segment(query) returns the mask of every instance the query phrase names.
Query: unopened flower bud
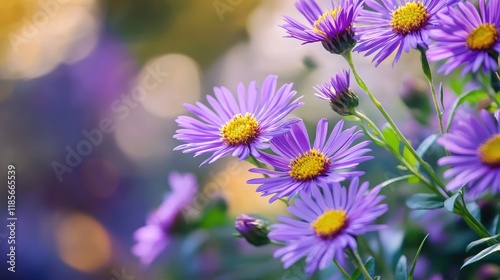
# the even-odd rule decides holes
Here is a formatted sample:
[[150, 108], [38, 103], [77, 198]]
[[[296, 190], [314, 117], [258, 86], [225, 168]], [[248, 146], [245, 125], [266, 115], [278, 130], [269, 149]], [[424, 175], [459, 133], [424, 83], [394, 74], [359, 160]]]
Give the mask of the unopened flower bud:
[[270, 243], [270, 239], [268, 238], [268, 234], [270, 230], [268, 222], [262, 219], [257, 219], [244, 214], [242, 214], [236, 219], [235, 224], [235, 228], [241, 235], [243, 237], [251, 244], [256, 246], [260, 246], [265, 245]]
[[333, 37], [329, 37], [325, 38], [322, 42], [323, 47], [328, 51], [333, 54], [343, 54], [351, 51], [357, 42], [354, 38], [354, 33], [351, 26], [350, 26], [337, 34]]
[[356, 107], [359, 105], [359, 100], [356, 94], [349, 88], [350, 78], [350, 71], [344, 70], [339, 73], [331, 78], [329, 82], [327, 82], [321, 86], [317, 86], [316, 89], [317, 91], [316, 96], [324, 100], [328, 100], [333, 111], [343, 116], [353, 115]]

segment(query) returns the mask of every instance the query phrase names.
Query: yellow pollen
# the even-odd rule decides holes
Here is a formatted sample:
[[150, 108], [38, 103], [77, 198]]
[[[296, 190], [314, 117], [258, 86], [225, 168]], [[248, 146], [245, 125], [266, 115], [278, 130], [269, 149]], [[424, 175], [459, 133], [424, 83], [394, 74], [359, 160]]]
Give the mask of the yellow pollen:
[[259, 132], [259, 125], [257, 121], [254, 116], [247, 112], [244, 117], [240, 114], [235, 115], [232, 119], [224, 124], [220, 129], [220, 135], [227, 144], [232, 146], [237, 145], [248, 145], [258, 136]]
[[467, 36], [467, 48], [474, 50], [490, 50], [498, 39], [498, 32], [493, 24], [482, 24], [476, 28], [471, 32]]
[[295, 158], [291, 160], [289, 166], [291, 169], [288, 174], [294, 179], [298, 181], [306, 181], [314, 179], [321, 175], [325, 173], [328, 168], [329, 164], [329, 159], [321, 152], [318, 150], [312, 149], [302, 154]]
[[500, 134], [495, 134], [481, 145], [478, 150], [480, 159], [484, 164], [496, 167], [500, 166]]
[[318, 236], [322, 238], [326, 238], [335, 236], [340, 230], [345, 227], [346, 223], [348, 217], [346, 212], [340, 208], [339, 210], [331, 210], [327, 211], [320, 216], [314, 221], [311, 224], [311, 225]]
[[331, 16], [334, 20], [341, 9], [341, 6], [338, 6], [337, 8], [330, 10], [321, 15], [314, 23], [313, 27], [313, 31], [318, 34], [325, 36], [326, 36], [326, 33], [322, 30], [321, 29], [321, 23], [326, 20], [327, 20], [328, 16], [332, 15]]
[[418, 31], [424, 27], [429, 19], [430, 15], [427, 11], [427, 9], [421, 1], [416, 2], [409, 2], [393, 11], [391, 15], [392, 17], [390, 24], [394, 32], [399, 33], [397, 34], [406, 35]]

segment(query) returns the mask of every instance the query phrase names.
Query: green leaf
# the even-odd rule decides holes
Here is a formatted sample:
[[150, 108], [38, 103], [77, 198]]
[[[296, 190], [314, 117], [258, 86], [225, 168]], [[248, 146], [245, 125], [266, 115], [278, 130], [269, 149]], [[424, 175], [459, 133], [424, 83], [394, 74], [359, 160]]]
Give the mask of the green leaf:
[[450, 78], [448, 82], [448, 86], [454, 91], [456, 95], [462, 94], [464, 91], [464, 87], [466, 84], [470, 79], [470, 75], [468, 75], [464, 78], [459, 75], [453, 74], [452, 73], [452, 78]]
[[498, 223], [499, 225], [500, 214], [497, 214], [493, 220], [490, 231], [490, 234], [493, 235], [498, 233]]
[[[365, 267], [370, 276], [374, 277], [375, 267], [375, 262], [373, 258], [371, 257], [369, 257], [365, 263]], [[363, 275], [359, 275], [356, 280], [365, 280], [365, 279]]]
[[467, 245], [466, 250], [467, 251], [468, 251], [474, 247], [489, 241], [492, 240], [496, 239], [496, 238], [500, 237], [500, 234], [497, 235], [480, 239], [472, 242]]
[[407, 182], [411, 184], [415, 184], [419, 182], [420, 180], [417, 176], [413, 175], [412, 175], [408, 178]]
[[428, 150], [435, 142], [438, 138], [439, 136], [440, 135], [436, 133], [429, 136], [420, 144], [416, 151], [419, 156], [422, 157], [423, 157]]
[[495, 244], [483, 250], [471, 258], [465, 263], [462, 265], [461, 269], [465, 267], [466, 266], [478, 261], [495, 252], [496, 252], [500, 251], [500, 244]]
[[407, 260], [405, 256], [403, 255], [402, 255], [399, 260], [396, 267], [396, 280], [407, 280], [408, 275], [407, 272]]
[[415, 210], [429, 210], [436, 209], [444, 207], [444, 201], [441, 197], [434, 194], [419, 193], [419, 194], [412, 195], [412, 196], [407, 199], [406, 203], [409, 208]]
[[[500, 90], [500, 78], [497, 72], [495, 71], [491, 71], [491, 82], [490, 84], [493, 89], [495, 92], [499, 92]], [[496, 56], [498, 61], [498, 53]]]
[[468, 102], [475, 103], [482, 99], [487, 98], [488, 98], [488, 94], [482, 90], [478, 89], [479, 90], [473, 90], [466, 93], [461, 94], [456, 100], [451, 108], [448, 120], [446, 126], [446, 132], [448, 132], [451, 126], [455, 114], [458, 107], [464, 102]]
[[408, 280], [412, 280], [417, 261], [418, 261], [419, 255], [423, 247], [423, 246], [429, 235], [430, 234], [427, 234], [422, 241], [416, 253], [408, 276]]
[[397, 182], [406, 180], [407, 179], [411, 179], [409, 178], [415, 175], [405, 175], [403, 176], [402, 176], [394, 178], [387, 180], [382, 183], [381, 182], [382, 188], [385, 188], [387, 186]]
[[441, 107], [443, 111], [445, 110], [444, 105], [444, 100], [443, 85], [444, 84], [440, 83], [439, 88], [440, 99]]
[[424, 49], [419, 47], [419, 50], [421, 54], [421, 59], [422, 69], [425, 75], [429, 81], [432, 81], [432, 75], [430, 67], [427, 59], [426, 54]]
[[385, 124], [383, 128], [382, 129], [382, 133], [384, 138], [386, 142], [392, 149], [398, 153], [399, 153], [400, 140], [399, 139], [396, 133], [393, 129], [389, 124]]
[[360, 119], [356, 116], [352, 115], [346, 115], [348, 116], [343, 116], [343, 119], [349, 121], [357, 122]]
[[454, 213], [454, 206], [457, 199], [460, 195], [460, 192], [457, 192], [452, 196], [445, 200], [444, 204], [444, 208], [449, 212]]
[[416, 166], [418, 161], [417, 160], [417, 159], [410, 151], [406, 146], [403, 151], [403, 156], [406, 161], [412, 166]]
[[[368, 257], [368, 259], [366, 261], [364, 266], [369, 274], [369, 275], [373, 277], [375, 272], [375, 262], [373, 258], [374, 257]], [[365, 280], [365, 277], [364, 277], [358, 267], [356, 269], [352, 275], [351, 278], [351, 280]]]
[[481, 210], [479, 206], [476, 202], [472, 201], [466, 204], [466, 206], [468, 210], [471, 214], [477, 221], [481, 221], [481, 214], [480, 210]]
[[224, 199], [216, 199], [209, 202], [207, 206], [204, 208], [199, 221], [199, 227], [204, 228], [212, 228], [220, 226], [226, 223], [228, 218], [227, 217], [227, 212], [228, 208], [227, 204]]

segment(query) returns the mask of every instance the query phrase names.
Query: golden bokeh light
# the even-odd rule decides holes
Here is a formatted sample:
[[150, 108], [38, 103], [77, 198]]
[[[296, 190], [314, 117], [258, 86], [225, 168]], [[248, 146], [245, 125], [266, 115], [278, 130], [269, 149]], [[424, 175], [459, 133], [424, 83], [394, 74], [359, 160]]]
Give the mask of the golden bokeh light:
[[209, 189], [219, 189], [228, 202], [229, 208], [229, 214], [232, 216], [237, 216], [243, 213], [250, 214], [257, 214], [266, 216], [285, 213], [286, 205], [282, 202], [278, 200], [271, 204], [268, 202], [270, 197], [261, 197], [259, 193], [255, 191], [258, 185], [251, 185], [246, 183], [246, 181], [261, 175], [247, 171], [254, 166], [244, 160], [240, 162], [236, 159], [223, 160], [221, 167], [215, 172], [209, 174], [212, 180], [203, 188], [209, 197]]
[[[183, 107], [183, 103], [193, 103], [200, 100], [200, 73], [198, 65], [192, 58], [181, 54], [169, 54], [164, 56], [153, 59], [145, 65], [138, 77], [137, 84], [146, 88], [148, 83], [150, 88], [147, 92], [147, 95], [142, 102], [145, 109], [153, 115], [164, 118], [174, 117], [185, 112], [185, 108]], [[166, 73], [162, 76], [158, 77], [153, 73], [157, 72]]]
[[109, 262], [111, 255], [111, 249], [110, 238], [107, 232], [101, 224], [93, 218], [84, 214], [78, 213], [65, 216], [57, 222], [55, 234], [55, 240], [58, 254], [62, 261], [71, 267], [82, 272], [90, 273], [96, 271], [101, 268]]
[[[36, 1], [12, 0], [3, 0], [0, 6], [0, 23], [5, 24], [0, 27], [0, 77], [10, 79], [27, 79], [41, 76], [51, 71], [61, 63], [72, 63], [81, 59], [90, 53], [96, 44], [99, 26], [98, 17], [98, 6], [95, 0], [58, 0]], [[4, 18], [4, 14], [9, 15]]]

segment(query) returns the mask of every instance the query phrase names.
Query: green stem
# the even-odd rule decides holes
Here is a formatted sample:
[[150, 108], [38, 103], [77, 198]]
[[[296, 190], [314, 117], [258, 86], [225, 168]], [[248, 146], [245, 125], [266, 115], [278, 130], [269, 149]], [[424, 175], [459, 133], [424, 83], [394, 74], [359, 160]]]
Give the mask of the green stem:
[[470, 227], [482, 238], [491, 236], [487, 229], [477, 220], [475, 218], [470, 212], [467, 207], [466, 203], [462, 192], [461, 194], [461, 199], [462, 203], [460, 204], [456, 204], [456, 206], [460, 216], [464, 219], [469, 226]]
[[379, 262], [375, 261], [376, 267], [380, 267], [382, 276], [383, 275], [387, 276], [391, 275], [391, 270], [383, 259], [384, 259], [383, 246], [380, 239], [380, 234], [378, 234], [377, 237], [377, 242], [379, 243], [380, 249], [380, 250], [378, 254], [373, 251], [365, 237], [362, 236], [358, 236], [357, 240], [360, 247], [361, 248], [362, 246], [370, 256], [374, 257], [375, 260], [383, 260]]
[[429, 84], [430, 89], [431, 89], [433, 100], [436, 112], [438, 117], [440, 128], [440, 133], [444, 135], [444, 130], [443, 121], [442, 117], [443, 113], [440, 109], [439, 103], [437, 98], [437, 94], [434, 87], [432, 75], [427, 59], [425, 51], [425, 49], [418, 47], [419, 52], [420, 51], [421, 55], [422, 69], [426, 77]]
[[[497, 108], [500, 108], [500, 104], [496, 97], [495, 88], [494, 90], [493, 86], [491, 87], [487, 87], [487, 88], [486, 92], [489, 97], [493, 103], [494, 102], [497, 106]], [[491, 75], [491, 83], [494, 83], [494, 79], [496, 79], [498, 80], [498, 77], [496, 72], [492, 72]], [[496, 83], [500, 83], [500, 81], [496, 81], [498, 82]]]
[[348, 280], [351, 278], [349, 274], [345, 271], [337, 261], [338, 260], [333, 259], [335, 260], [333, 260], [335, 264], [345, 278]]
[[258, 160], [252, 155], [250, 154], [248, 158], [247, 157], [247, 161], [259, 168], [268, 169], [266, 165]]
[[[432, 167], [419, 156], [416, 151], [411, 145], [398, 128], [390, 116], [377, 99], [371, 92], [358, 74], [352, 60], [352, 53], [349, 52], [343, 55], [349, 65], [358, 84], [367, 94], [371, 100], [388, 122], [395, 132], [398, 137], [426, 171], [430, 175], [432, 180], [440, 187], [444, 194], [439, 191], [433, 184], [412, 166], [408, 164], [404, 158], [399, 153], [399, 151], [394, 151], [389, 147], [386, 146], [408, 169], [411, 172], [421, 180], [435, 193], [439, 196], [447, 199], [450, 195], [445, 186], [433, 170]], [[462, 217], [472, 230], [473, 230], [481, 237], [488, 237], [490, 235], [486, 228], [472, 216], [468, 210], [463, 204], [458, 207], [459, 212], [458, 214]], [[376, 131], [380, 131], [378, 129], [369, 118], [358, 112], [356, 116], [368, 122], [372, 129], [376, 128]], [[498, 100], [494, 99], [498, 103]]]
[[270, 239], [270, 244], [271, 244], [283, 247], [284, 245], [285, 247], [285, 244], [274, 240]]
[[[385, 139], [382, 145], [394, 155], [407, 169], [427, 186], [435, 193], [443, 198], [443, 194], [424, 176], [413, 166], [407, 162], [407, 160], [402, 157], [399, 152], [394, 150], [390, 145], [387, 145]], [[383, 136], [382, 132], [378, 128], [367, 116], [357, 110], [353, 114], [358, 117], [358, 118], [367, 122], [371, 129], [374, 130], [374, 133]], [[362, 123], [359, 124], [362, 126]]]
[[365, 267], [364, 264], [361, 259], [357, 250], [354, 250], [350, 248], [347, 248], [346, 251], [347, 254], [356, 267], [357, 267], [365, 278], [365, 280], [373, 280], [373, 279], [368, 272]]
[[383, 147], [387, 147], [386, 143], [377, 137], [368, 130], [367, 130], [362, 121], [358, 116], [357, 120], [356, 120], [359, 125], [367, 137], [369, 138], [378, 145]]
[[373, 103], [381, 113], [388, 122], [404, 145], [412, 154], [431, 177], [434, 182], [447, 194], [445, 195], [440, 195], [446, 198], [446, 195], [450, 196], [449, 195], [444, 185], [433, 170], [430, 165], [421, 158], [411, 144], [401, 132], [386, 110], [385, 110], [380, 102], [371, 92], [358, 74], [352, 60], [352, 54], [353, 53], [349, 52], [343, 55], [349, 65], [358, 84], [367, 94]]
[[[464, 220], [474, 232], [475, 231], [481, 238], [490, 237], [490, 235], [486, 228], [473, 217], [468, 211], [469, 210], [460, 210], [460, 214]], [[463, 205], [461, 208], [464, 209]]]
[[286, 206], [289, 206], [289, 203], [287, 199], [285, 198], [279, 198], [279, 200], [283, 202], [283, 204], [284, 202]]

